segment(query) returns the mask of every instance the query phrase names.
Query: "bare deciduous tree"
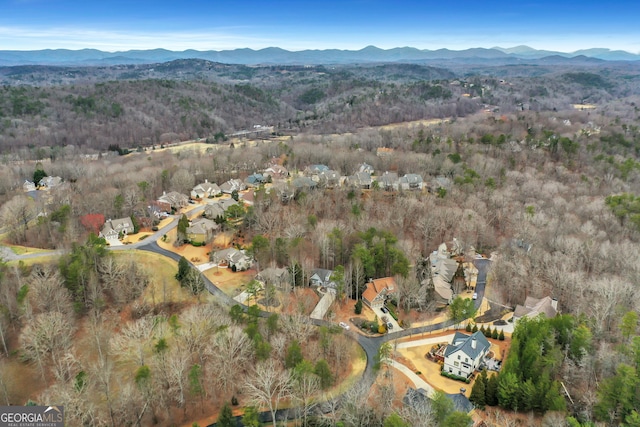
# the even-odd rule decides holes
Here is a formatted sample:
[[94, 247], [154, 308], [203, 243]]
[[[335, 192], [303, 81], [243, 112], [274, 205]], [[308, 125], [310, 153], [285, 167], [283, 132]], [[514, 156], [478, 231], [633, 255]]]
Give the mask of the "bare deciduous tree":
[[37, 362], [44, 379], [45, 373], [44, 367], [48, 355], [56, 366], [58, 359], [71, 345], [74, 326], [69, 317], [59, 312], [45, 312], [35, 316], [23, 330], [20, 336], [20, 344], [25, 358]]
[[258, 405], [263, 405], [269, 408], [274, 427], [276, 426], [276, 413], [280, 403], [291, 396], [292, 388], [292, 378], [289, 370], [284, 370], [271, 359], [264, 362], [260, 362], [248, 378], [244, 385], [244, 389], [250, 399]]

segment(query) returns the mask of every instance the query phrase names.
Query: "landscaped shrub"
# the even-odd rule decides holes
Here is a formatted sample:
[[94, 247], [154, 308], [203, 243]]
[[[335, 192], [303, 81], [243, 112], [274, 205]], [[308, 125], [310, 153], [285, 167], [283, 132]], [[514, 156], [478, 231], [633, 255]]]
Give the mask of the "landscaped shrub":
[[358, 315], [362, 313], [362, 307], [363, 305], [362, 300], [358, 300], [355, 305], [354, 308], [354, 313]]
[[441, 376], [444, 376], [451, 379], [464, 382], [468, 384], [470, 383], [470, 378], [467, 378], [463, 377], [447, 372], [443, 370], [442, 372], [441, 370]]
[[389, 310], [389, 314], [397, 321], [398, 321], [397, 310], [396, 306], [393, 303], [389, 302], [388, 304], [387, 302], [387, 307]]

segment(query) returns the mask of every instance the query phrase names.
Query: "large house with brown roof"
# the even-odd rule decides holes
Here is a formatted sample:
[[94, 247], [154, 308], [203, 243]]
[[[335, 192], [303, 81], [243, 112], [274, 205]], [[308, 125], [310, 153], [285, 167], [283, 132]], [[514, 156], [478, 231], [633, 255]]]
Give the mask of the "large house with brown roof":
[[514, 322], [524, 317], [534, 318], [543, 313], [547, 318], [552, 318], [556, 316], [558, 312], [557, 304], [557, 300], [547, 296], [541, 299], [535, 298], [530, 296], [526, 298], [524, 305], [517, 305], [513, 317]]
[[368, 306], [372, 308], [379, 308], [383, 306], [388, 296], [396, 291], [397, 286], [393, 277], [386, 277], [372, 280], [368, 283], [366, 289], [362, 295], [363, 302]]

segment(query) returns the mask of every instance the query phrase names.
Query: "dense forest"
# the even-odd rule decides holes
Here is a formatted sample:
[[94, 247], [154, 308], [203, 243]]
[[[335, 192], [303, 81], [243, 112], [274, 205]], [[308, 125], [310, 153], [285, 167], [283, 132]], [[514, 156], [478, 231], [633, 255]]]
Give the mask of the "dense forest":
[[[485, 298], [509, 308], [523, 303], [527, 296], [557, 298], [562, 316], [521, 322], [512, 337], [512, 349], [497, 380], [490, 376], [476, 381], [475, 400], [478, 407], [507, 409], [485, 422], [492, 424], [514, 423], [516, 411], [544, 417], [545, 425], [638, 424], [638, 328], [640, 260], [640, 73], [629, 66], [575, 70], [546, 68], [538, 75], [505, 67], [477, 75], [411, 65], [356, 67], [221, 67], [202, 70], [200, 77], [170, 78], [144, 74], [110, 76], [101, 82], [75, 76], [71, 81], [5, 85], [0, 91], [1, 140], [4, 166], [0, 169], [0, 217], [4, 243], [66, 251], [54, 260], [3, 264], [0, 279], [1, 328], [0, 399], [44, 401], [54, 397], [65, 402], [68, 418], [78, 425], [139, 425], [176, 423], [243, 396], [271, 411], [280, 402], [303, 408], [346, 373], [346, 361], [360, 358], [355, 344], [339, 329], [313, 327], [294, 303], [291, 313], [266, 317], [222, 307], [211, 296], [181, 288], [175, 263], [168, 266], [163, 285], [146, 261], [104, 250], [91, 218], [145, 217], [149, 202], [172, 190], [188, 194], [195, 184], [246, 177], [277, 160], [294, 175], [313, 164], [324, 164], [346, 177], [355, 173], [364, 161], [380, 176], [386, 172], [421, 174], [426, 182], [445, 177], [450, 184], [438, 192], [365, 190], [343, 186], [302, 191], [286, 202], [265, 188], [256, 189], [254, 202], [237, 213], [243, 219], [227, 225], [239, 243], [255, 254], [261, 264], [309, 272], [316, 267], [342, 271], [346, 295], [358, 295], [367, 277], [396, 276], [399, 310], [434, 311], [422, 278], [424, 259], [442, 243], [456, 238], [466, 252], [494, 253]], [[334, 410], [303, 421], [308, 425], [459, 425], [450, 410], [442, 411], [437, 400], [422, 412], [396, 411], [384, 386], [373, 399], [360, 383], [341, 395]], [[34, 199], [22, 192], [22, 182], [46, 175], [61, 177], [65, 185]], [[272, 138], [253, 142], [225, 137], [256, 124], [274, 125]], [[27, 372], [42, 385], [36, 395], [17, 392], [15, 374]], [[207, 147], [169, 151], [159, 145], [197, 138], [208, 140]], [[259, 380], [271, 381], [281, 398], [261, 398]], [[161, 297], [169, 286], [182, 296], [169, 302]], [[122, 147], [121, 155], [105, 152], [110, 147]], [[166, 67], [196, 67], [187, 61]], [[444, 119], [427, 125], [416, 120]], [[83, 155], [104, 152], [91, 160]]]
[[[546, 66], [522, 66], [484, 67], [476, 73], [420, 65], [388, 64], [373, 66], [287, 66], [253, 67], [218, 64], [199, 60], [179, 60], [168, 63], [140, 66], [90, 67], [81, 68], [34, 66], [0, 67], [4, 85], [0, 90], [0, 151], [7, 154], [22, 149], [20, 156], [38, 158], [57, 156], [61, 147], [72, 147], [79, 152], [93, 152], [117, 145], [130, 148], [200, 138], [216, 142], [224, 135], [251, 128], [257, 124], [273, 126], [276, 133], [344, 133], [361, 128], [428, 118], [464, 117], [487, 108], [504, 113], [563, 110], [580, 103], [604, 103], [617, 110], [617, 101], [638, 96], [638, 77], [633, 65], [580, 67]], [[53, 153], [40, 150], [29, 153], [30, 148], [49, 147]]]

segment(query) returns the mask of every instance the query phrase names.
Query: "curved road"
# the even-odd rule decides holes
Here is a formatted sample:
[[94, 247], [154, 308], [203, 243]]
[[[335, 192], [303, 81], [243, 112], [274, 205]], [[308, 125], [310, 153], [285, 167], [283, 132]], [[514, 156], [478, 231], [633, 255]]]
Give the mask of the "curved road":
[[[368, 386], [372, 385], [375, 378], [373, 374], [374, 362], [380, 346], [384, 343], [408, 336], [440, 330], [455, 325], [451, 319], [440, 323], [406, 329], [373, 337], [366, 336], [354, 331], [345, 333], [360, 345], [366, 354], [367, 360], [365, 371], [360, 381]], [[173, 221], [145, 239], [129, 245], [109, 246], [109, 250], [121, 250], [138, 249], [153, 252], [170, 258], [176, 261], [180, 260], [181, 256], [173, 252], [161, 248], [157, 242], [162, 236], [177, 226], [179, 216], [174, 216]], [[478, 309], [484, 297], [486, 278], [491, 261], [487, 259], [475, 259], [474, 264], [478, 270], [476, 285], [476, 290], [478, 297], [474, 304]], [[246, 312], [247, 306], [240, 304], [221, 290], [202, 273], [206, 289], [222, 303], [230, 307], [234, 305], [241, 305]], [[65, 251], [61, 250], [22, 255], [16, 255], [8, 248], [0, 246], [0, 256], [5, 256], [6, 260], [10, 261], [33, 258], [44, 256], [65, 254]], [[311, 323], [317, 326], [335, 326], [335, 324], [324, 320], [310, 319]], [[194, 214], [203, 210], [205, 206], [199, 206], [189, 212], [189, 214]], [[271, 313], [261, 312], [261, 317], [268, 317]]]

